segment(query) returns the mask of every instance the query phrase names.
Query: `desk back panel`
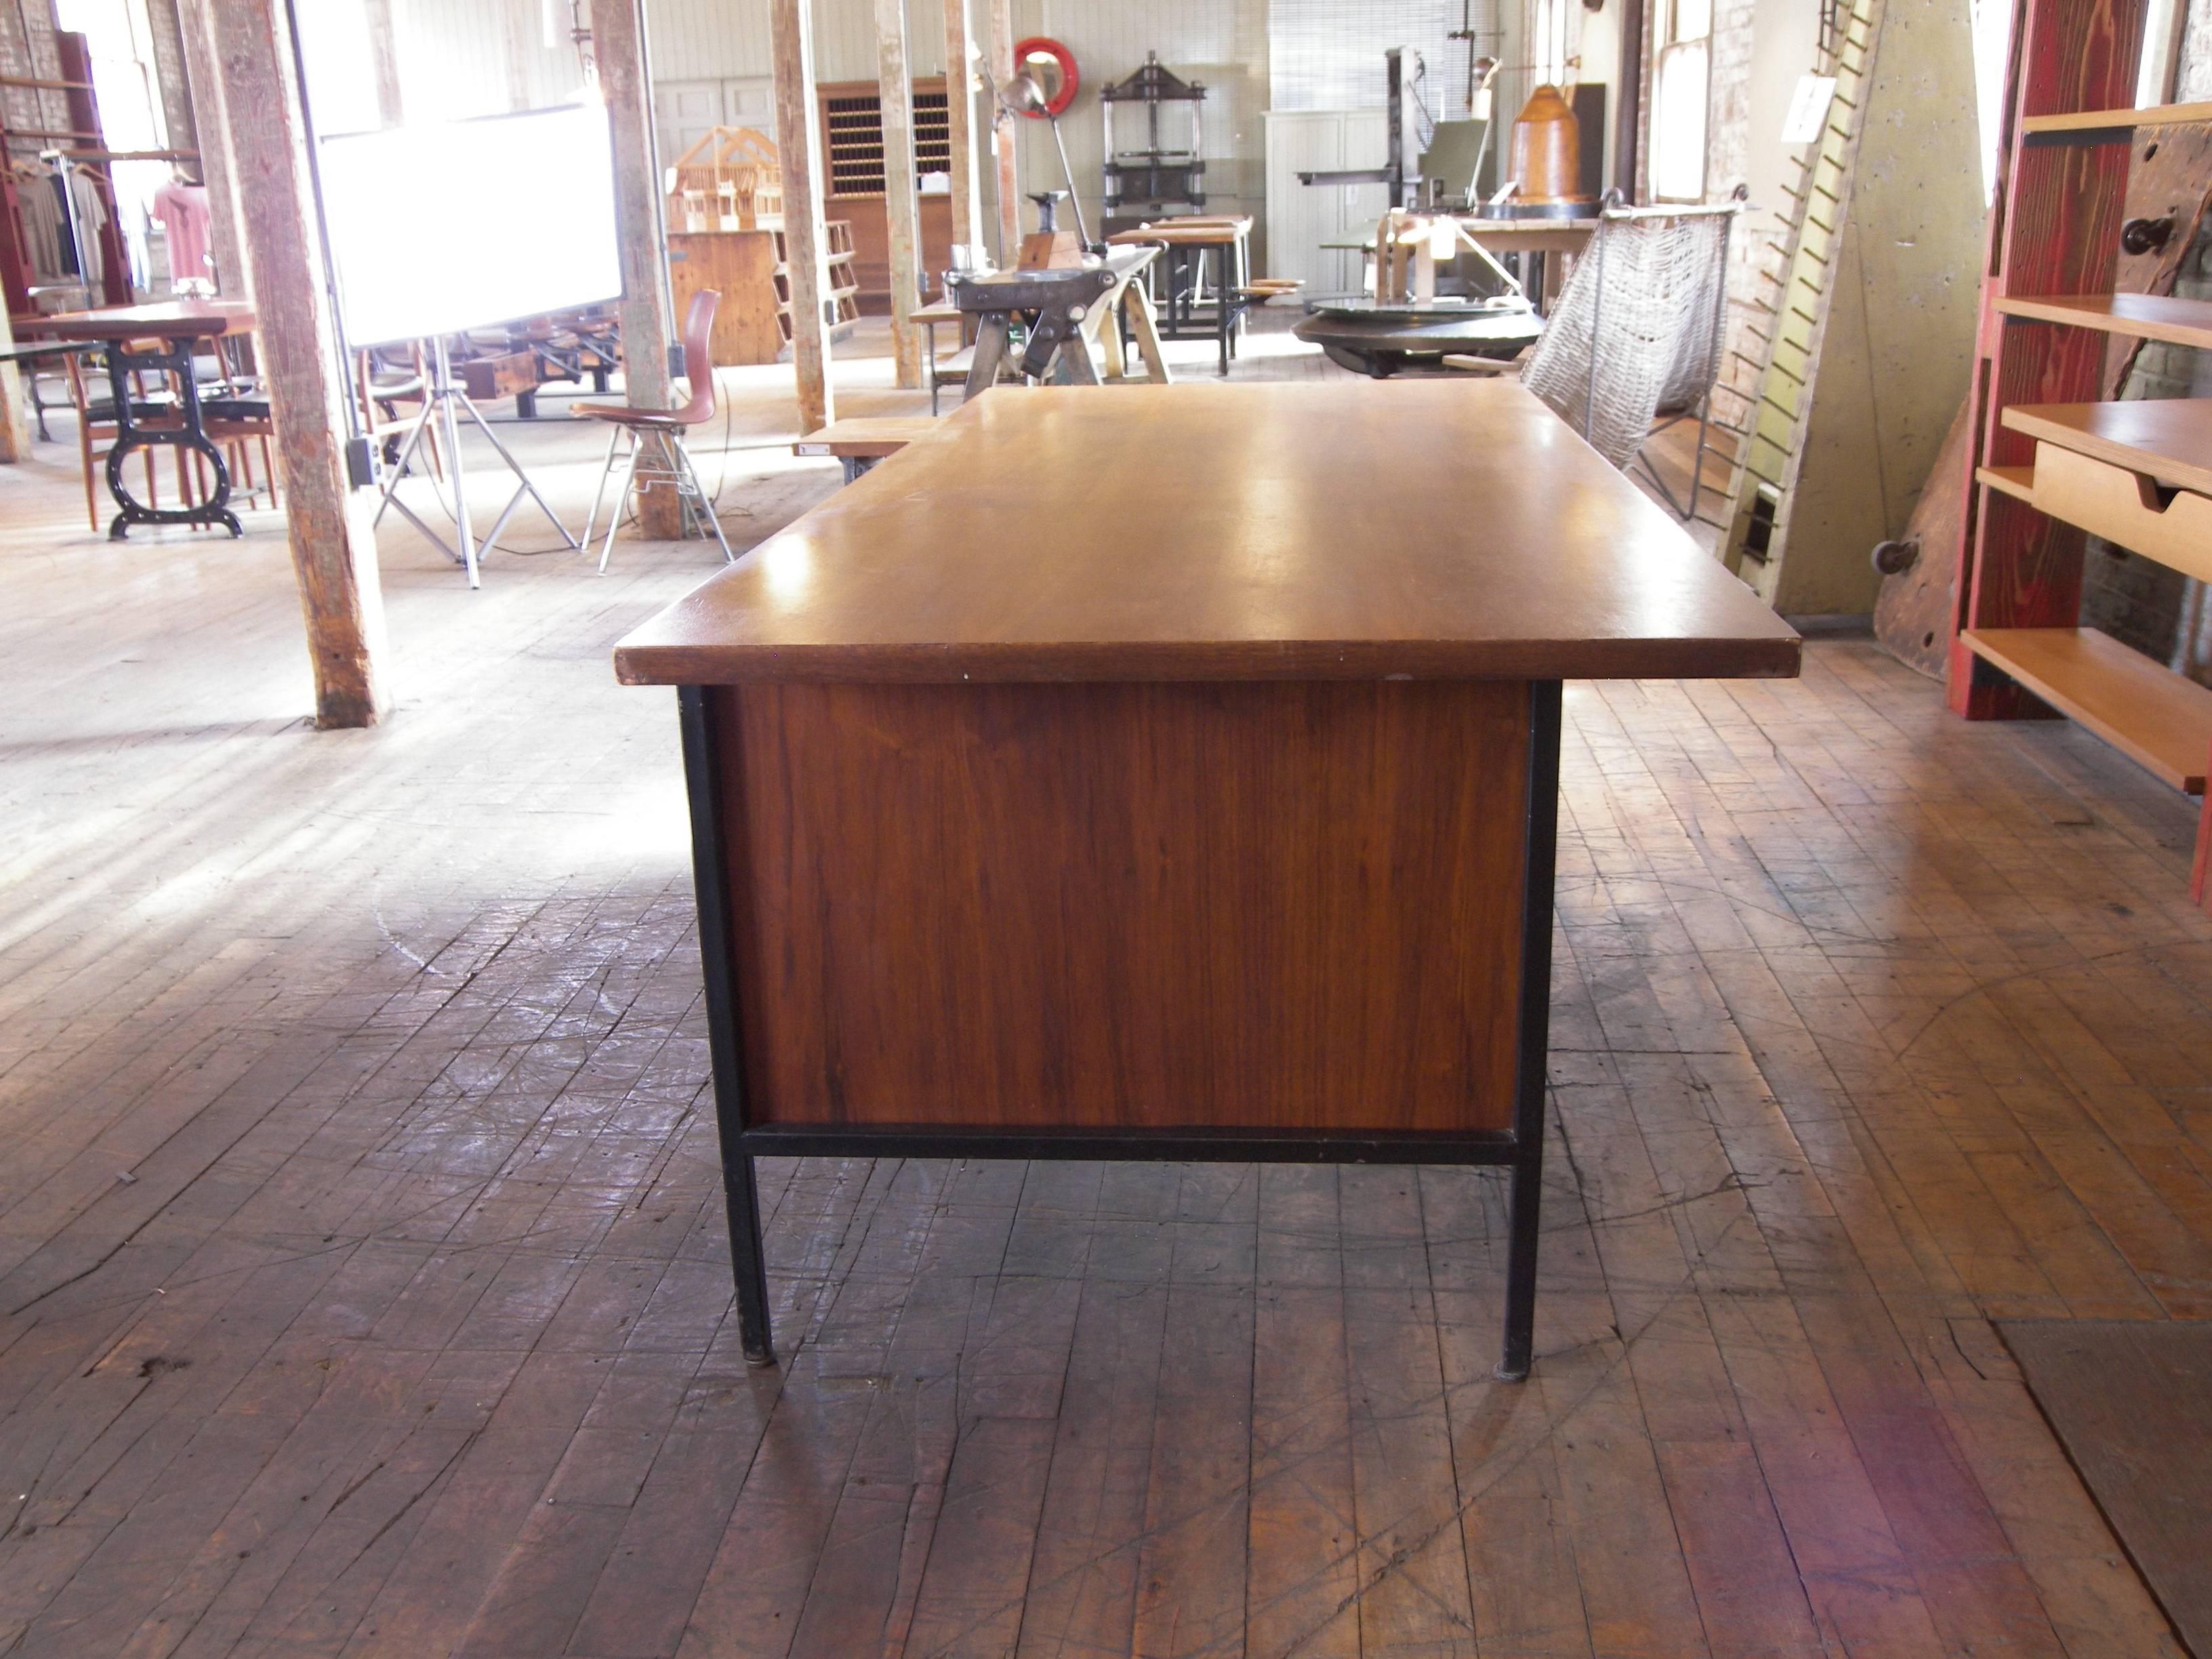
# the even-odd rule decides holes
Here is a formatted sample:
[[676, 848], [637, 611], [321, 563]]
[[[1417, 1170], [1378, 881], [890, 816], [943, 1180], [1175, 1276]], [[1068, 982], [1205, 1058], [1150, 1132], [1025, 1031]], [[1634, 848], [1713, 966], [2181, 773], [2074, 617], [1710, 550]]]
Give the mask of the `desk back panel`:
[[1157, 1129], [1194, 1127], [1316, 1130], [1507, 1130], [1512, 1126], [1522, 927], [1529, 704], [1526, 682], [1461, 681], [933, 684], [751, 684], [715, 690], [749, 1121], [769, 1124]]

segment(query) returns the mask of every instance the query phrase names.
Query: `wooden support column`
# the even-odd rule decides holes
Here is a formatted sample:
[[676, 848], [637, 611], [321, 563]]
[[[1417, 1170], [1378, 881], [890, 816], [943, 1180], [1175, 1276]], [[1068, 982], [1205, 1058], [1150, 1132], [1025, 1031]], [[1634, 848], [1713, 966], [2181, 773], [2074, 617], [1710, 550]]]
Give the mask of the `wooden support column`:
[[197, 150], [198, 145], [178, 0], [147, 0], [145, 13], [157, 93], [170, 149]]
[[[1022, 237], [1016, 150], [1017, 118], [1006, 111], [1000, 99], [993, 100], [992, 123], [998, 227], [998, 262], [1002, 269], [1013, 269], [1019, 252]], [[992, 81], [1003, 91], [1016, 73], [1012, 0], [987, 0], [988, 9], [988, 61]]]
[[875, 0], [879, 74], [879, 106], [884, 149], [893, 344], [897, 384], [904, 389], [922, 386], [920, 331], [912, 317], [919, 301], [919, 210], [913, 131], [913, 100], [908, 62], [904, 0]]
[[[350, 488], [344, 453], [347, 384], [329, 302], [295, 51], [285, 0], [199, 0], [212, 23], [216, 66], [226, 92], [222, 106], [246, 232], [258, 320], [258, 362], [272, 403], [284, 481], [287, 528], [307, 625], [319, 726], [359, 727], [376, 723], [386, 707], [380, 672], [385, 634], [380, 580], [368, 498]], [[203, 105], [202, 132], [214, 126]]]
[[179, 11], [200, 160], [199, 181], [209, 190], [211, 243], [216, 293], [227, 298], [249, 299], [252, 294], [238, 192], [234, 185], [234, 167], [222, 76], [219, 65], [212, 15], [213, 0], [180, 0]]
[[387, 129], [404, 125], [404, 112], [398, 64], [396, 18], [398, 0], [362, 0], [376, 92], [380, 123]]
[[[668, 297], [660, 180], [653, 151], [649, 79], [641, 0], [596, 0], [592, 15], [592, 43], [599, 83], [611, 126], [617, 227], [624, 294], [619, 312], [628, 398], [636, 407], [674, 408], [669, 350], [674, 337]], [[682, 534], [681, 499], [672, 489], [664, 487], [643, 491], [635, 498], [640, 532], [651, 539], [674, 539]]]
[[[23, 396], [21, 379], [15, 363], [0, 362], [0, 464], [15, 464], [28, 458], [32, 429], [26, 424], [27, 405]], [[4, 305], [0, 303], [0, 351], [12, 347], [14, 343]]]
[[980, 186], [974, 131], [974, 46], [966, 0], [944, 0], [952, 243], [980, 251], [982, 244]]
[[770, 0], [775, 100], [781, 158], [787, 274], [790, 292], [793, 358], [801, 434], [815, 431], [834, 420], [834, 392], [830, 380], [830, 339], [824, 301], [823, 259], [826, 239], [823, 199], [823, 165], [817, 107], [808, 0]]

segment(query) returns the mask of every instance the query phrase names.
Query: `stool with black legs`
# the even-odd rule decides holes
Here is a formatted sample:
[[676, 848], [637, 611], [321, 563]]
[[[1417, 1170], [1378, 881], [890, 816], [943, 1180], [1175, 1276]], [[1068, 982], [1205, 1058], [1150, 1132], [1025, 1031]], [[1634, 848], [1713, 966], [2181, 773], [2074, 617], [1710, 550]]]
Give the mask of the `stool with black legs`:
[[[629, 441], [623, 487], [611, 510], [599, 564], [599, 573], [605, 573], [625, 501], [657, 486], [676, 489], [688, 520], [702, 524], [720, 546], [726, 562], [735, 560], [684, 444], [684, 431], [710, 420], [717, 410], [710, 333], [720, 295], [707, 289], [694, 295], [687, 315], [684, 335], [684, 366], [691, 390], [689, 402], [678, 410], [644, 409], [628, 404], [575, 404], [570, 406], [573, 415], [608, 422], [612, 428], [598, 491], [581, 539], [586, 549], [590, 545], [607, 481], [617, 464], [616, 449], [626, 433]], [[641, 342], [635, 349], [653, 349]]]

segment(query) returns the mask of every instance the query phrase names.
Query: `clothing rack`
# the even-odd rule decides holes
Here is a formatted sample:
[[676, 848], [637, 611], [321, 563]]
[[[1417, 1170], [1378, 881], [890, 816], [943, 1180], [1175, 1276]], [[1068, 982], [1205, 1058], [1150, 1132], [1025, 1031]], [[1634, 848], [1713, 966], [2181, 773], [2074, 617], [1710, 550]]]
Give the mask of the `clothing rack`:
[[[32, 74], [0, 77], [0, 90], [31, 94], [27, 99], [0, 97], [0, 297], [12, 315], [35, 311], [30, 289], [61, 280], [83, 283], [90, 305], [125, 305], [135, 297], [108, 161], [121, 155], [106, 149], [91, 79], [88, 46], [82, 34], [59, 33], [32, 39]], [[56, 257], [40, 261], [39, 242], [58, 235], [34, 192], [50, 190], [58, 165], [75, 200], [70, 219], [73, 272], [65, 269], [56, 242]]]

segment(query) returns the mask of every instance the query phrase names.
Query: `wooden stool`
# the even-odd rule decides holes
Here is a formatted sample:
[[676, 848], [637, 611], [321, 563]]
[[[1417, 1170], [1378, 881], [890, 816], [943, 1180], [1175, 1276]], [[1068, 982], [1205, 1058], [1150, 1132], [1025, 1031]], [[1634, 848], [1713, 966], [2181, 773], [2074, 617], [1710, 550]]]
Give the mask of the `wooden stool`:
[[836, 421], [795, 442], [793, 453], [802, 457], [836, 456], [841, 462], [848, 484], [882, 459], [929, 434], [935, 425], [929, 417], [863, 417]]

